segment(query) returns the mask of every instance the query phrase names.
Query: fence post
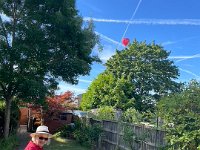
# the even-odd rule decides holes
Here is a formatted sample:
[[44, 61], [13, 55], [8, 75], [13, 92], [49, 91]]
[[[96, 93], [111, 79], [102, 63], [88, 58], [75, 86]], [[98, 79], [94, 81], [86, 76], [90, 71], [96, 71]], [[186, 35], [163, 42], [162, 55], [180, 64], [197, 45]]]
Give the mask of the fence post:
[[[99, 136], [97, 149], [100, 150], [102, 149], [102, 134]], [[100, 121], [100, 125], [102, 128], [102, 133], [104, 131], [103, 124], [103, 120]]]
[[117, 133], [117, 139], [116, 143], [115, 150], [118, 150], [119, 146], [119, 138], [120, 132], [119, 134], [120, 130], [119, 132], [119, 125], [120, 127], [119, 122], [117, 122], [117, 130], [116, 135]]
[[[142, 138], [141, 143], [141, 150], [146, 150], [144, 148], [146, 145], [143, 140]], [[145, 127], [143, 123], [142, 125], [142, 129], [141, 136], [142, 134], [142, 137], [145, 132], [144, 129], [145, 131]]]

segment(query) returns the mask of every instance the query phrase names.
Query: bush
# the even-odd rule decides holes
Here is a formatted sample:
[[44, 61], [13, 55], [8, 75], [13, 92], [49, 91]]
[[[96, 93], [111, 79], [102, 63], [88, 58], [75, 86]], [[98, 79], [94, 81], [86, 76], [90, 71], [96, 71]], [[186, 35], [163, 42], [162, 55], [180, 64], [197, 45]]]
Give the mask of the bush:
[[60, 128], [58, 133], [56, 134], [59, 136], [66, 138], [73, 138], [73, 132], [75, 131], [75, 127], [74, 127], [70, 125], [66, 125]]
[[13, 150], [14, 148], [14, 146], [15, 148], [18, 143], [18, 141], [16, 135], [10, 135], [6, 140], [4, 139], [0, 139], [0, 148], [3, 150]]
[[[18, 107], [16, 102], [14, 101], [13, 100], [11, 108], [10, 129], [10, 133], [14, 133], [15, 134], [17, 130], [19, 124], [19, 120], [20, 112], [19, 107]], [[5, 105], [4, 101], [0, 100], [0, 137], [4, 136], [3, 135], [4, 121]]]
[[161, 99], [157, 105], [159, 116], [161, 116], [164, 121], [164, 127], [167, 132], [166, 138], [169, 144], [167, 148], [168, 150], [173, 149], [195, 150], [197, 150], [200, 145], [200, 100], [200, 82], [195, 81], [191, 81], [188, 85], [186, 85], [182, 92], [171, 95], [168, 96]]
[[123, 113], [122, 117], [122, 121], [136, 124], [137, 123], [141, 122], [142, 120], [142, 114], [141, 114], [136, 110], [134, 108], [130, 108], [128, 109]]
[[97, 112], [88, 111], [88, 118], [92, 118], [98, 120], [115, 120], [115, 116], [116, 112], [114, 108], [111, 106], [103, 106], [99, 108], [95, 111]]
[[92, 126], [90, 125], [86, 125], [86, 123], [81, 122], [77, 122], [75, 125], [75, 130], [73, 134], [75, 139], [81, 144], [83, 144], [83, 143], [87, 145], [93, 146], [97, 144], [99, 137], [100, 135], [101, 137], [102, 130], [101, 126], [97, 124], [93, 124]]
[[75, 139], [81, 144], [83, 144], [83, 143], [87, 145], [94, 146], [97, 144], [100, 134], [101, 136], [102, 131], [101, 127], [98, 125], [94, 124], [93, 126], [85, 126], [81, 129], [79, 129], [75, 130], [74, 135]]
[[86, 121], [76, 120], [74, 126], [70, 126], [70, 125], [62, 127], [56, 135], [56, 136], [60, 136], [66, 138], [73, 138], [79, 143], [82, 145], [89, 146], [95, 146], [97, 144], [100, 134], [101, 136], [102, 130], [101, 126], [97, 124], [89, 125], [86, 124]]
[[88, 133], [89, 131], [87, 130], [90, 130], [86, 127], [85, 127], [83, 128], [81, 129], [83, 130], [79, 129], [74, 131], [74, 136], [77, 142], [78, 142], [82, 145], [83, 144], [89, 145], [89, 137]]

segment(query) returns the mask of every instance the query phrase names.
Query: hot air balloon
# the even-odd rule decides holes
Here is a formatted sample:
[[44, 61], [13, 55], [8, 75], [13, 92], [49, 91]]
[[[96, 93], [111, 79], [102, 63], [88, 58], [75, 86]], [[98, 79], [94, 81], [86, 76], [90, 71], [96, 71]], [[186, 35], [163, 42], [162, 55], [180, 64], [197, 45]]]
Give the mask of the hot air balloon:
[[124, 38], [122, 39], [122, 43], [125, 47], [126, 46], [128, 45], [130, 40], [128, 39], [130, 38]]

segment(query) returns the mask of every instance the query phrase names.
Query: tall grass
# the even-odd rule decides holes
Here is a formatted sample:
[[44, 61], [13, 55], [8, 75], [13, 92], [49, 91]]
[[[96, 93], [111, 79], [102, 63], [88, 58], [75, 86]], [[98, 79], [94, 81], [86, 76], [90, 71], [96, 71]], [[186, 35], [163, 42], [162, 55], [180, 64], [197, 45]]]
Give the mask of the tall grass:
[[15, 146], [16, 147], [17, 146], [19, 141], [17, 140], [17, 136], [15, 135], [11, 135], [6, 139], [0, 139], [0, 149], [3, 150], [13, 150]]

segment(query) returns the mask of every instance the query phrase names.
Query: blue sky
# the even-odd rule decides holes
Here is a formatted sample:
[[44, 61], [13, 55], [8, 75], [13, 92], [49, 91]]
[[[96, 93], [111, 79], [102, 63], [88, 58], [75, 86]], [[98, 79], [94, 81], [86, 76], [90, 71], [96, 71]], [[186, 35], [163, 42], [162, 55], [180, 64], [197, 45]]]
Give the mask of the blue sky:
[[[100, 36], [101, 43], [103, 46], [103, 52], [98, 54], [104, 63], [114, 54], [116, 49], [121, 49], [125, 48], [121, 44], [121, 39], [125, 37], [129, 38], [131, 42], [135, 39], [149, 43], [153, 41], [157, 44], [161, 44], [164, 48], [166, 50], [171, 52], [169, 59], [173, 60], [176, 66], [178, 66], [180, 71], [180, 76], [178, 81], [186, 82], [192, 79], [200, 80], [200, 71], [199, 67], [200, 63], [200, 0], [77, 0], [77, 9], [79, 10], [79, 14], [83, 17], [84, 21], [88, 21], [91, 17], [94, 21], [96, 34]], [[89, 76], [80, 76], [78, 85], [71, 85], [60, 81], [60, 90], [56, 93], [62, 93], [68, 90], [72, 91], [77, 95], [85, 92], [91, 83], [105, 68], [102, 64], [98, 64], [94, 63]], [[93, 52], [96, 53], [98, 49], [94, 48]]]

